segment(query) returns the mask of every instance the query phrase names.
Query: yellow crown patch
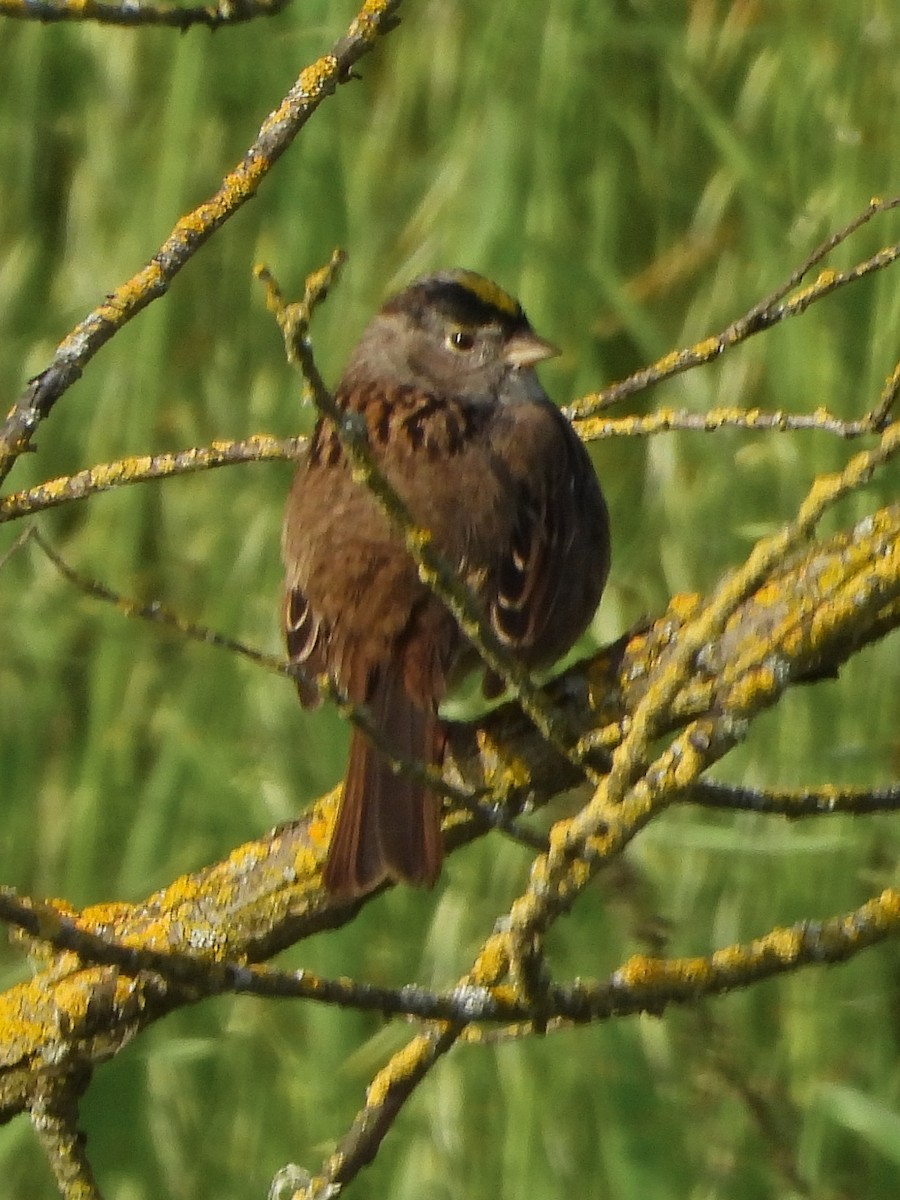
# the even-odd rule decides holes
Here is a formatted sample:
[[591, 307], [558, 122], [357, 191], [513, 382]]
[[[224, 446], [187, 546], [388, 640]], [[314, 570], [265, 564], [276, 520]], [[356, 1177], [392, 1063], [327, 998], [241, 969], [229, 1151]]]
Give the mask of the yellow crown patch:
[[453, 280], [469, 291], [484, 304], [497, 310], [510, 317], [517, 317], [521, 312], [521, 307], [517, 301], [496, 284], [477, 273], [465, 270], [453, 271]]

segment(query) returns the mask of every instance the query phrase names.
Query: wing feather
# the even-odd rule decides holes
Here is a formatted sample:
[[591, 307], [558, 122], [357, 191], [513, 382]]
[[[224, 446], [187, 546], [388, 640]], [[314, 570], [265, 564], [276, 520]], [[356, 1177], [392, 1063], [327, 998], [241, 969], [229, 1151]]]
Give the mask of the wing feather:
[[304, 593], [297, 586], [286, 589], [284, 603], [284, 629], [288, 656], [291, 663], [303, 669], [307, 678], [302, 678], [298, 675], [295, 680], [301, 702], [306, 707], [313, 707], [319, 701], [318, 693], [312, 678], [325, 670], [324, 636], [321, 622], [312, 611]]

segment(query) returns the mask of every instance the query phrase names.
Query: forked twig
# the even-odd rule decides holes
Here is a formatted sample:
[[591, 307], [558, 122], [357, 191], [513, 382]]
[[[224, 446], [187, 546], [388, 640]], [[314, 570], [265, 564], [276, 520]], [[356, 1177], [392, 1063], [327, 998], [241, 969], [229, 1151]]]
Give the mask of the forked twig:
[[[900, 255], [900, 242], [891, 245], [847, 271], [824, 270], [815, 282], [788, 299], [788, 294], [798, 287], [808, 273], [854, 233], [876, 216], [900, 207], [900, 195], [886, 200], [876, 198], [858, 215], [819, 245], [769, 296], [763, 299], [718, 334], [704, 338], [691, 347], [670, 352], [653, 364], [618, 382], [576, 401], [565, 411], [573, 422], [585, 421], [626, 398], [660, 382], [717, 358], [725, 351], [780, 322], [803, 313], [812, 304], [835, 291], [894, 263]], [[866, 427], [858, 432], [879, 432], [887, 419], [888, 411], [880, 404], [862, 419]], [[828, 414], [823, 414], [826, 425], [843, 436], [856, 436], [852, 431], [836, 428], [840, 421]], [[584, 435], [589, 438], [600, 435], [591, 431]]]

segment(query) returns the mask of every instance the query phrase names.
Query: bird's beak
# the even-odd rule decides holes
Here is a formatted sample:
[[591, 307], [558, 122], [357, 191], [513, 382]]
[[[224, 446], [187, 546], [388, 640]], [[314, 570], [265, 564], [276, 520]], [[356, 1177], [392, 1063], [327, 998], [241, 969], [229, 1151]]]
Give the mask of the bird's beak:
[[544, 360], [558, 356], [561, 352], [559, 348], [553, 344], [540, 337], [531, 329], [514, 334], [506, 343], [504, 353], [504, 358], [512, 367], [531, 367]]

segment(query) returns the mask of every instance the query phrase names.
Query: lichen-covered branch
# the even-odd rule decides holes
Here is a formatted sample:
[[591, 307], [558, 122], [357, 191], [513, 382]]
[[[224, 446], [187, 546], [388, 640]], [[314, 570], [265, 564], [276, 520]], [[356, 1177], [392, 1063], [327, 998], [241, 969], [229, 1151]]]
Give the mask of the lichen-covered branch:
[[712, 432], [726, 428], [742, 429], [751, 432], [822, 432], [848, 439], [864, 436], [877, 431], [877, 422], [881, 416], [880, 406], [875, 408], [861, 418], [853, 420], [844, 420], [822, 408], [809, 413], [793, 413], [782, 410], [748, 409], [737, 407], [718, 407], [699, 412], [695, 411], [660, 408], [648, 414], [617, 417], [591, 417], [575, 420], [573, 424], [584, 441], [602, 440], [614, 437], [645, 437], [674, 431], [695, 432]]
[[[718, 334], [705, 338], [693, 346], [669, 352], [655, 363], [621, 381], [582, 398], [565, 410], [572, 421], [580, 423], [630, 396], [641, 392], [658, 383], [713, 360], [732, 347], [784, 320], [802, 314], [811, 304], [867, 275], [890, 266], [900, 258], [900, 243], [890, 245], [847, 271], [824, 270], [811, 285], [795, 292], [806, 275], [839, 245], [876, 216], [900, 206], [900, 196], [888, 199], [874, 198], [867, 207], [844, 227], [820, 244], [771, 295], [763, 299]], [[889, 409], [878, 406], [864, 419], [871, 431], [878, 431]], [[590, 423], [583, 428], [583, 435], [589, 439], [600, 435]]]
[[[842, 639], [877, 619], [900, 598], [900, 543], [896, 538], [897, 506], [861, 523], [837, 553], [843, 569], [829, 576], [811, 554], [799, 558], [801, 547], [827, 508], [889, 462], [900, 449], [900, 422], [887, 427], [877, 447], [855, 456], [842, 472], [815, 480], [795, 519], [779, 533], [757, 544], [744, 565], [721, 583], [712, 597], [688, 616], [668, 649], [657, 658], [612, 755], [610, 770], [585, 808], [571, 820], [559, 823], [552, 831], [550, 853], [535, 860], [528, 889], [510, 911], [507, 966], [532, 954], [535, 941], [572, 902], [604, 859], [617, 852], [650, 820], [675, 800], [683, 798], [705, 769], [743, 738], [753, 717], [774, 703], [790, 682], [819, 667], [829, 653], [841, 654]], [[705, 697], [704, 713], [690, 721], [654, 760], [654, 742], [668, 729], [679, 698], [698, 685], [710, 653], [722, 674]], [[780, 575], [781, 587], [787, 582], [781, 566], [791, 554], [798, 591], [783, 591], [774, 628], [764, 620], [758, 637], [760, 611], [770, 610], [778, 592], [767, 585], [767, 576]], [[863, 570], [848, 546], [874, 538], [878, 549], [868, 546]], [[756, 604], [756, 621], [736, 632]], [[727, 629], [737, 636], [740, 647], [726, 639]]]
[[208, 470], [221, 466], [252, 462], [295, 460], [301, 456], [307, 440], [299, 437], [280, 439], [267, 435], [257, 435], [237, 441], [215, 441], [210, 446], [152, 455], [136, 455], [47, 481], [25, 490], [0, 497], [0, 523], [22, 518], [112, 489], [144, 482]]
[[304, 69], [279, 106], [266, 118], [255, 141], [226, 177], [214, 195], [177, 221], [170, 235], [147, 264], [92, 311], [58, 345], [50, 363], [34, 377], [8, 414], [0, 432], [0, 483], [6, 478], [17, 457], [29, 448], [35, 431], [67, 389], [78, 379], [94, 356], [125, 324], [156, 299], [165, 295], [176, 276], [205, 242], [257, 192], [264, 179], [324, 99], [350, 78], [353, 66], [396, 22], [396, 12], [402, 0], [366, 0], [347, 32], [326, 55]]
[[[598, 865], [622, 848], [649, 819], [672, 801], [685, 795], [702, 770], [735, 742], [752, 715], [775, 700], [796, 669], [798, 678], [822, 661], [823, 643], [816, 644], [814, 618], [808, 636], [793, 639], [789, 669], [781, 674], [765, 671], [742, 698], [743, 708], [736, 713], [720, 711], [693, 722], [639, 779], [622, 788], [616, 804], [602, 804], [600, 821], [591, 812], [599, 807], [597, 795], [576, 820], [555, 826], [551, 854], [538, 856], [526, 893], [512, 905], [508, 918], [485, 944], [471, 972], [461, 982], [459, 988], [492, 991], [510, 975], [514, 995], [530, 1010], [529, 1030], [546, 1032], [559, 998], [548, 973], [540, 944], [544, 928], [572, 903]], [[890, 890], [857, 912], [833, 921], [774, 931], [748, 948], [730, 947], [709, 958], [669, 963], [644, 957], [633, 959], [614, 975], [612, 990], [588, 987], [586, 993], [608, 1004], [618, 987], [642, 990], [647, 1011], [676, 999], [687, 1000], [797, 967], [802, 960], [837, 961], [900, 930], [900, 895]], [[346, 1181], [349, 1168], [357, 1169], [372, 1158], [398, 1108], [455, 1040], [470, 1033], [472, 1026], [462, 1021], [442, 1024], [410, 1041], [374, 1080], [339, 1154], [325, 1164], [324, 1173], [296, 1194], [311, 1198], [327, 1183]], [[895, 612], [900, 590], [900, 507], [883, 514], [893, 533], [891, 584], [881, 592]], [[856, 462], [830, 487], [817, 488], [799, 516], [807, 520], [849, 481], [866, 471]], [[823, 621], [835, 636], [823, 639], [839, 653], [848, 646], [836, 629], [847, 622], [848, 608], [838, 605], [830, 608], [825, 600]], [[573, 861], [568, 831], [587, 815], [588, 837], [573, 842], [582, 853]], [[666, 656], [689, 667], [692, 653], [679, 653], [680, 636], [663, 633], [672, 644]], [[738, 573], [732, 617], [736, 616], [749, 574]], [[669, 669], [658, 688], [672, 700], [678, 688]], [[713, 600], [711, 625], [723, 625], [728, 618], [720, 596], [719, 608]], [[653, 675], [635, 711], [652, 704]], [[794, 579], [798, 587], [804, 578], [802, 562]], [[645, 716], [645, 726], [653, 728], [653, 711]], [[893, 439], [879, 449], [889, 455]], [[678, 634], [692, 630], [690, 618]], [[629, 716], [622, 728], [632, 728]]]
[[[43, 966], [35, 978], [0, 995], [0, 1113], [7, 1118], [34, 1103], [46, 1073], [84, 1072], [111, 1055], [144, 1026], [171, 1009], [222, 990], [276, 991], [279, 978], [238, 971], [315, 932], [350, 919], [357, 907], [333, 904], [318, 883], [337, 803], [337, 792], [324, 796], [303, 819], [235, 850], [227, 859], [179, 880], [140, 904], [99, 905], [76, 913], [3, 895], [0, 914], [24, 930]], [[728, 739], [728, 729], [747, 721], [782, 689], [815, 669], [837, 669], [890, 613], [893, 628], [900, 624], [900, 506], [892, 506], [839, 536], [815, 544], [791, 562], [779, 562], [773, 576], [734, 609], [715, 643], [717, 676], [710, 677], [710, 659], [696, 660], [675, 697], [686, 696], [681, 760], [626, 796], [605, 829], [591, 834], [590, 851], [597, 862], [616, 853], [662, 804], [688, 798], [701, 768]], [[548, 690], [547, 701], [563, 702], [572, 725], [586, 730], [599, 722], [625, 731], [652, 690], [652, 678], [704, 606], [698, 598], [681, 597], [653, 625], [574, 669]], [[578, 772], [540, 737], [514, 704], [507, 704], [481, 725], [450, 728], [450, 773], [472, 787], [493, 786], [514, 808], [527, 794], [545, 801]], [[467, 1014], [451, 1023], [458, 1033], [472, 1018], [518, 1020], [530, 1010], [528, 998], [514, 989], [498, 993], [510, 962], [508, 935], [499, 933], [487, 942], [477, 963], [443, 1010], [407, 996], [409, 1011]], [[379, 1104], [395, 1105], [453, 1038], [446, 1028], [413, 1044], [402, 1079]], [[445, 834], [449, 850], [482, 833], [484, 828], [464, 806], [447, 811]], [[353, 996], [311, 978], [296, 991], [331, 1003], [353, 1002]], [[755, 976], [742, 974], [739, 959], [728, 958], [733, 968], [726, 978], [715, 964], [709, 987], [741, 986]], [[666, 1002], [672, 980], [661, 965], [651, 977], [666, 984], [658, 994], [648, 985], [640, 1003]], [[543, 999], [545, 1020], [561, 1014], [572, 1020], [574, 999], [564, 1014], [551, 987]], [[568, 863], [574, 892], [588, 866]], [[848, 589], [858, 598], [855, 606], [838, 602]], [[769, 658], [782, 665], [767, 676]], [[849, 953], [869, 942], [846, 943]], [[379, 997], [370, 995], [363, 1005], [377, 1006]]]
[[829, 815], [857, 816], [878, 813], [896, 813], [900, 808], [900, 785], [880, 787], [842, 787], [831, 785], [783, 790], [765, 790], [727, 784], [715, 781], [703, 781], [694, 786], [687, 800], [704, 808], [784, 816], [792, 820]]
[[184, 31], [194, 26], [216, 29], [278, 14], [287, 6], [289, 0], [221, 0], [216, 4], [205, 6], [156, 5], [151, 3], [136, 4], [126, 0], [119, 3], [109, 3], [104, 0], [0, 0], [0, 16], [25, 21], [34, 21], [46, 24], [66, 22], [77, 23], [94, 22], [98, 24], [130, 28], [153, 26], [169, 27]]
[[49, 1164], [63, 1200], [102, 1200], [86, 1154], [85, 1140], [78, 1130], [78, 1102], [81, 1093], [89, 1078], [89, 1072], [69, 1073], [57, 1079], [49, 1073], [43, 1078], [32, 1102], [30, 1112], [32, 1125], [45, 1150]]

